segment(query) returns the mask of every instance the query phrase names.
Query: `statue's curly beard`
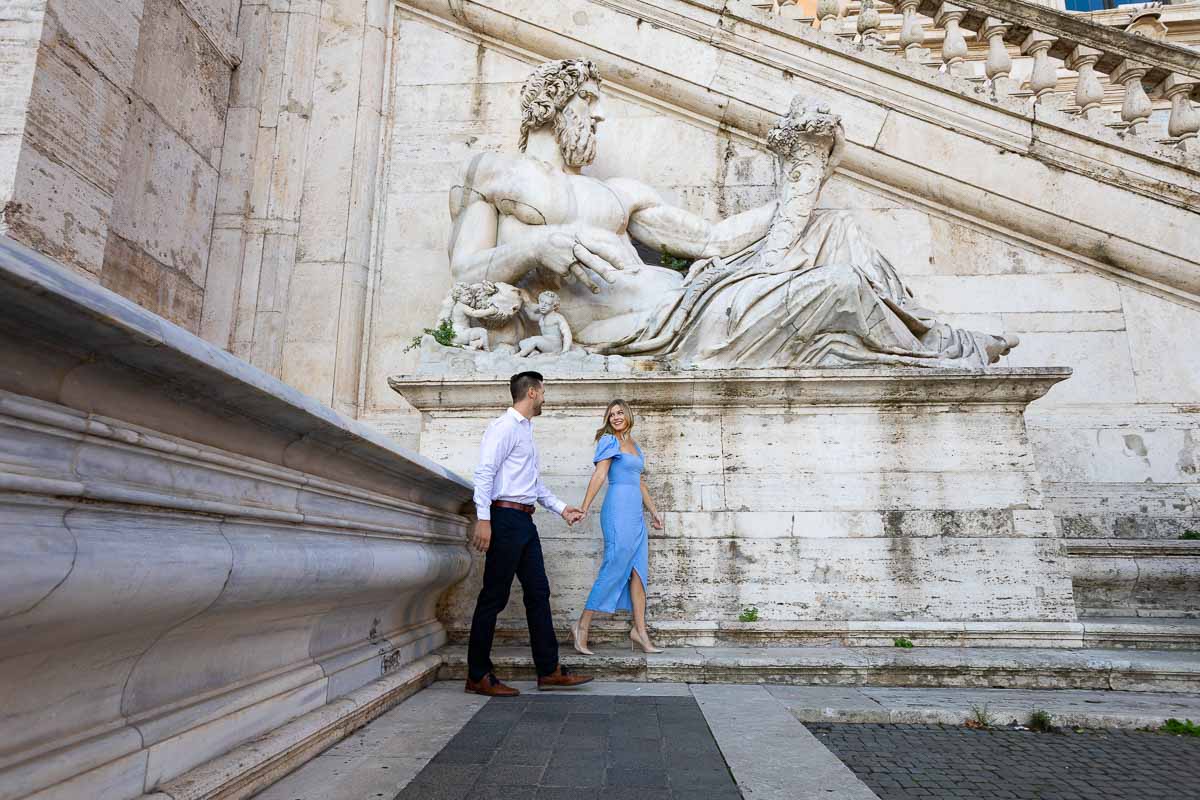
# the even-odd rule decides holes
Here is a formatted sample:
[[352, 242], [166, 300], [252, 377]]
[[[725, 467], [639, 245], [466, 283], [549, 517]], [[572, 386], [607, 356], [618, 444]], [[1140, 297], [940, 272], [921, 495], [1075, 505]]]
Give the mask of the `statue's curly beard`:
[[592, 129], [591, 119], [580, 117], [571, 107], [565, 107], [556, 115], [554, 123], [554, 133], [561, 153], [567, 166], [578, 168], [588, 165], [596, 158], [597, 138]]

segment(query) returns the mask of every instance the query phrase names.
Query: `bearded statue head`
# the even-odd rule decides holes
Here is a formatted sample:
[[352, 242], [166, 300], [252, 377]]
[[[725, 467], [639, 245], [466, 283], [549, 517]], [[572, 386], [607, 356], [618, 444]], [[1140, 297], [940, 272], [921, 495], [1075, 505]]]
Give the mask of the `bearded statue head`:
[[[593, 119], [581, 110], [589, 108], [591, 100], [586, 95], [595, 93], [585, 89], [585, 84], [593, 83], [593, 88], [598, 88], [600, 81], [597, 69], [591, 61], [580, 59], [565, 59], [545, 63], [539, 66], [524, 83], [521, 90], [522, 116], [519, 145], [520, 151], [525, 152], [530, 133], [552, 123], [556, 139], [567, 166], [582, 167], [592, 162], [596, 154], [596, 138]], [[584, 100], [583, 105], [570, 102], [577, 98]]]

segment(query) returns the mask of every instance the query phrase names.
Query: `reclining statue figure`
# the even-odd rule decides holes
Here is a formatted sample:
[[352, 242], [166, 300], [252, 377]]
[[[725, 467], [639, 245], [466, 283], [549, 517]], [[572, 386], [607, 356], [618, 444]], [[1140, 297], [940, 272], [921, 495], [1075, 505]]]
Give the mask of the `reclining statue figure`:
[[[528, 298], [554, 290], [577, 343], [593, 352], [664, 359], [689, 368], [853, 366], [879, 364], [979, 369], [994, 362], [1017, 344], [1016, 338], [965, 331], [938, 322], [917, 305], [892, 266], [848, 214], [814, 211], [821, 187], [836, 165], [844, 142], [840, 118], [823, 105], [797, 98], [767, 139], [777, 158], [779, 200], [714, 223], [666, 203], [654, 189], [632, 178], [595, 179], [579, 173], [596, 155], [596, 128], [603, 118], [599, 75], [589, 60], [561, 60], [540, 65], [522, 87], [521, 154], [482, 153], [471, 160], [450, 199], [453, 227], [449, 250], [453, 280], [468, 283], [487, 281], [514, 285]], [[491, 329], [490, 343], [514, 345], [534, 332], [519, 315], [501, 321], [480, 320]], [[659, 251], [694, 261], [687, 274], [642, 263], [629, 237]]]

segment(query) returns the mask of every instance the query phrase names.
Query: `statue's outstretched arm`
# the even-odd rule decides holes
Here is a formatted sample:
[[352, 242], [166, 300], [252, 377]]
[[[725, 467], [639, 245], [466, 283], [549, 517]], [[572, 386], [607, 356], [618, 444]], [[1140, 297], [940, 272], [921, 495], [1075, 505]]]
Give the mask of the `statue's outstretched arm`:
[[648, 246], [675, 256], [697, 259], [732, 255], [764, 237], [775, 213], [776, 203], [772, 202], [714, 223], [683, 209], [667, 205], [655, 190], [639, 182], [624, 180], [615, 180], [608, 182], [622, 194], [632, 199], [633, 203], [628, 230], [630, 236]]

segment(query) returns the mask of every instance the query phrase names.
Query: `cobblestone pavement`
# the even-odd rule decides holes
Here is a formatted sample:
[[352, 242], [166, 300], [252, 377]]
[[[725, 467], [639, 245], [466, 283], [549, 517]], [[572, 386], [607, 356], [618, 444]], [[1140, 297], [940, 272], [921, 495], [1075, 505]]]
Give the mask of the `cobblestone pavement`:
[[1100, 731], [1044, 733], [1006, 729], [974, 730], [959, 726], [874, 724], [806, 724], [810, 731], [884, 800], [912, 800], [932, 798], [961, 798], [973, 800], [1144, 800], [1186, 800], [1200, 798], [1200, 739], [1133, 731]]
[[494, 699], [481, 709], [395, 798], [401, 800], [682, 800], [739, 800], [741, 796], [694, 697], [656, 697], [524, 695], [517, 698]]

